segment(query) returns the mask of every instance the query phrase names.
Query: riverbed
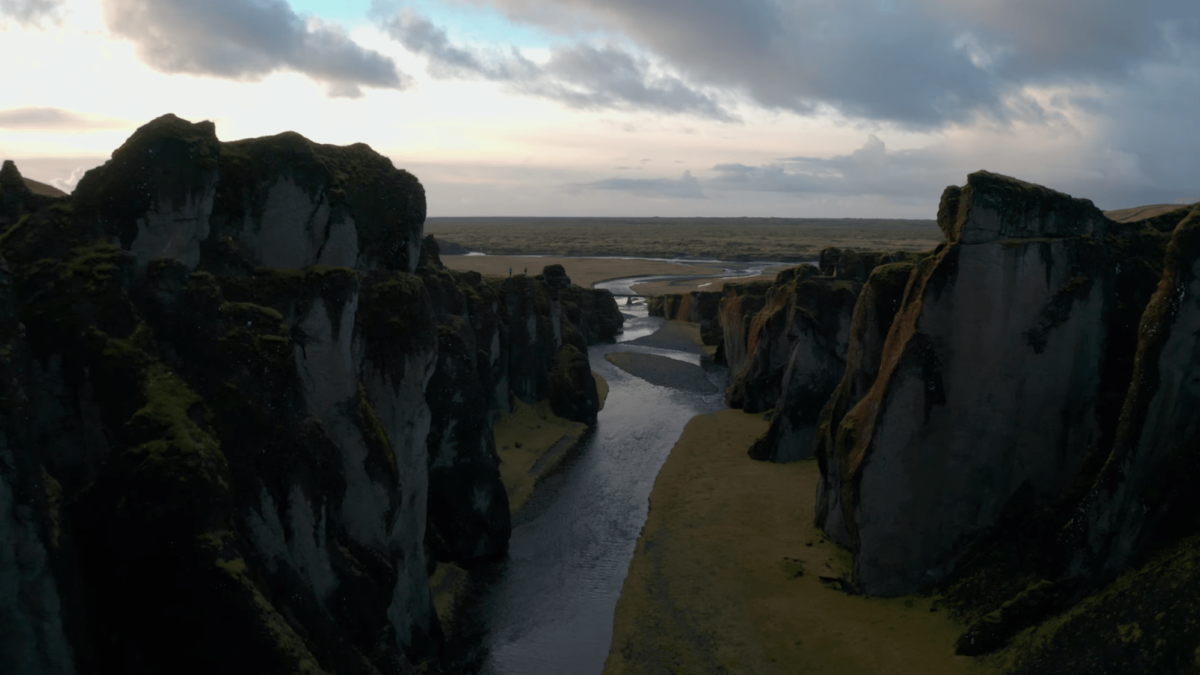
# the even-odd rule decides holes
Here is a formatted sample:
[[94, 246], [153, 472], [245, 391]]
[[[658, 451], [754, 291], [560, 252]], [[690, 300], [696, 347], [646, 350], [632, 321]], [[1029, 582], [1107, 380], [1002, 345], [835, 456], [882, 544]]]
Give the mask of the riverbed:
[[508, 558], [472, 572], [465, 601], [456, 614], [460, 618], [447, 643], [457, 672], [491, 675], [597, 675], [602, 671], [612, 638], [614, 612], [635, 544], [647, 517], [649, 495], [659, 470], [688, 421], [696, 415], [722, 410], [726, 370], [718, 367], [704, 371], [713, 386], [713, 393], [703, 394], [659, 387], [610, 364], [604, 356], [611, 351], [630, 351], [667, 356], [699, 366], [699, 353], [631, 345], [628, 341], [653, 333], [664, 320], [646, 316], [644, 303], [620, 307], [628, 316], [619, 343], [589, 348], [590, 365], [607, 380], [610, 392], [596, 425], [566, 457], [559, 468], [543, 479], [527, 505], [515, 514]]

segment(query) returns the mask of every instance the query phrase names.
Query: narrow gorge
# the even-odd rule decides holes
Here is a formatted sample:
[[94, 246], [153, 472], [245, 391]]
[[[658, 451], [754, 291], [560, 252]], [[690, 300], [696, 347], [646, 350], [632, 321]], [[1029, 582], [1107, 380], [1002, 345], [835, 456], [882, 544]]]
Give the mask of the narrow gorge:
[[0, 170], [0, 668], [17, 673], [711, 673], [1200, 673], [1200, 414], [1200, 205], [1125, 217], [1039, 185], [980, 170], [943, 192], [936, 221], [943, 241], [930, 251], [831, 248], [766, 280], [725, 282], [721, 290], [658, 295], [623, 314], [610, 291], [573, 285], [562, 264], [541, 265], [541, 273], [491, 276], [444, 266], [437, 238], [425, 234], [426, 196], [420, 181], [366, 145], [322, 146], [294, 133], [223, 143], [212, 124], [165, 115], [141, 127], [67, 196], [32, 190], [11, 161]]

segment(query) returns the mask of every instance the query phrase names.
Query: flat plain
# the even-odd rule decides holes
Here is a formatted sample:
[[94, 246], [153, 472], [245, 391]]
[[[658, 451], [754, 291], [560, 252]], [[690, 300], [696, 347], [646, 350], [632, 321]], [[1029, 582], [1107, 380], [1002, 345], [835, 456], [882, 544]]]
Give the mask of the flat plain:
[[893, 250], [914, 251], [931, 250], [944, 239], [934, 220], [875, 219], [709, 218], [432, 218], [426, 220], [425, 232], [476, 251], [494, 255], [617, 256], [676, 258], [685, 257], [739, 261], [765, 260], [806, 261], [815, 259], [820, 250], [827, 246], [865, 250]]
[[498, 255], [477, 256], [445, 255], [440, 257], [444, 265], [453, 270], [478, 272], [486, 276], [500, 277], [507, 276], [511, 268], [513, 274], [539, 275], [545, 266], [561, 263], [572, 282], [582, 287], [591, 287], [598, 282], [616, 278], [659, 275], [717, 274], [723, 270], [719, 267], [690, 265], [664, 261], [612, 258], [590, 258], [547, 256], [520, 256]]

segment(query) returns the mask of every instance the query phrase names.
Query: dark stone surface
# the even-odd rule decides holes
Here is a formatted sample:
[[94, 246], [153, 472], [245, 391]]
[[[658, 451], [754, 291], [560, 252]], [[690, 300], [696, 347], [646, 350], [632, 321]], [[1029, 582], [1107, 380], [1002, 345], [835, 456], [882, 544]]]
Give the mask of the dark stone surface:
[[565, 313], [559, 296], [573, 290], [533, 279], [513, 289], [441, 267], [435, 244], [420, 248], [425, 193], [416, 179], [364, 145], [319, 146], [293, 133], [221, 144], [211, 123], [193, 124], [168, 114], [142, 127], [103, 166], [88, 172], [71, 198], [31, 196], [11, 163], [0, 173], [0, 474], [0, 590], [0, 656], [3, 672], [254, 673], [406, 673], [437, 668], [442, 639], [427, 585], [434, 558], [469, 564], [502, 556], [511, 526], [492, 442], [492, 418], [515, 394], [538, 400], [555, 393], [558, 406], [594, 420], [597, 401], [580, 324], [597, 336], [610, 333], [616, 303], [599, 295]]

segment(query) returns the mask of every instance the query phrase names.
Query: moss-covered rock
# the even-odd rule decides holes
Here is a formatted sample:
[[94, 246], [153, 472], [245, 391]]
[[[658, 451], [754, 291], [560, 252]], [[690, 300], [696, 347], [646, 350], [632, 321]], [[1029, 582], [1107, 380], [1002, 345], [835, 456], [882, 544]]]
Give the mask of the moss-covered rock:
[[[844, 416], [870, 389], [878, 374], [885, 340], [903, 300], [904, 293], [915, 266], [911, 263], [891, 263], [875, 268], [865, 283], [854, 308], [846, 354], [846, 366], [841, 380], [822, 408], [817, 419], [813, 451], [819, 465], [821, 477], [818, 487], [815, 515], [817, 524], [836, 542], [843, 546], [851, 545], [841, 505], [841, 477], [840, 457], [836, 451], [836, 434]], [[777, 425], [772, 419], [772, 429]]]
[[554, 414], [565, 419], [594, 425], [599, 407], [599, 398], [596, 385], [586, 353], [571, 345], [566, 345], [558, 352], [555, 368], [551, 374], [549, 386], [549, 398]]
[[1200, 214], [1194, 211], [1174, 229], [1167, 249], [1162, 276], [1142, 315], [1138, 329], [1131, 381], [1121, 411], [1110, 453], [1089, 492], [1063, 533], [1064, 552], [1070, 559], [1069, 576], [1105, 580], [1120, 571], [1156, 537], [1194, 531], [1200, 526], [1200, 506], [1192, 482], [1200, 468], [1200, 433], [1194, 414], [1200, 404], [1200, 385], [1191, 374], [1200, 363]]
[[941, 209], [950, 242], [918, 266], [883, 348], [879, 373], [870, 390], [840, 422], [836, 441], [842, 505], [847, 535], [856, 551], [856, 578], [869, 593], [889, 594], [915, 591], [948, 574], [972, 547], [965, 545], [1005, 519], [1026, 519], [1078, 490], [1097, 469], [1096, 450], [1111, 441], [1116, 405], [1129, 380], [1130, 318], [1148, 295], [1147, 276], [1139, 270], [1161, 258], [1161, 235], [1135, 226], [1122, 227], [1104, 220], [1088, 201], [1069, 202], [1064, 195], [988, 175], [973, 174], [962, 191], [947, 190]]

